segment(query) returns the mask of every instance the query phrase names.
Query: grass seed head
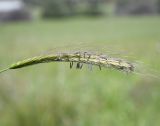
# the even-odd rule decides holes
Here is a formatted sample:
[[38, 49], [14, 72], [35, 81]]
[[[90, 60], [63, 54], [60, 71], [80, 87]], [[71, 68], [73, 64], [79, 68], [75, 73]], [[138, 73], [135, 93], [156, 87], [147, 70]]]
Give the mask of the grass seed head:
[[72, 68], [73, 64], [73, 63], [77, 63], [77, 68], [80, 69], [82, 68], [83, 64], [94, 65], [99, 67], [101, 71], [102, 66], [103, 67], [112, 68], [119, 70], [124, 71], [128, 73], [129, 72], [133, 72], [134, 70], [134, 66], [130, 63], [129, 62], [122, 59], [114, 58], [109, 57], [103, 54], [99, 54], [88, 52], [84, 51], [86, 52], [79, 52], [67, 53], [51, 54], [39, 56], [23, 60], [13, 64], [8, 68], [1, 71], [0, 73], [1, 73], [9, 69], [16, 69], [25, 67], [41, 63], [56, 62], [70, 62], [70, 68]]

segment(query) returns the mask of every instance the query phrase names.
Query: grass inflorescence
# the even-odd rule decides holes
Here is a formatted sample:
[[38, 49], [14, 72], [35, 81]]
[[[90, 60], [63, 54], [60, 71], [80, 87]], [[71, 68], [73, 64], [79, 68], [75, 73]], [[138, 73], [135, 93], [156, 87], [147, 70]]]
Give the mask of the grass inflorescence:
[[122, 59], [109, 57], [105, 55], [101, 54], [99, 54], [88, 52], [75, 52], [69, 53], [69, 52], [67, 53], [57, 53], [45, 55], [38, 56], [31, 58], [16, 62], [17, 63], [15, 63], [8, 67], [10, 68], [5, 69], [0, 72], [1, 73], [7, 70], [12, 69], [16, 69], [25, 67], [41, 63], [56, 62], [69, 62], [70, 64], [70, 68], [72, 68], [74, 63], [78, 64], [76, 66], [77, 69], [81, 69], [83, 66], [83, 64], [87, 64], [92, 66], [93, 65], [98, 66], [100, 69], [100, 71], [102, 67], [113, 68], [115, 69], [124, 71], [128, 73], [129, 72], [133, 72], [134, 70], [134, 66], [130, 63], [127, 61]]

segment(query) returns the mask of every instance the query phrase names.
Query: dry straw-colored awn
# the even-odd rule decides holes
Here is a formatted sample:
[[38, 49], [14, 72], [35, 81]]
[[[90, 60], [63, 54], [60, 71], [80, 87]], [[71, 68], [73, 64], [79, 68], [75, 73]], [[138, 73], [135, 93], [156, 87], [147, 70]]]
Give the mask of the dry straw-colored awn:
[[13, 64], [8, 68], [1, 71], [0, 72], [0, 73], [10, 69], [16, 69], [29, 66], [36, 64], [42, 63], [55, 62], [69, 62], [70, 64], [70, 68], [74, 67], [73, 66], [73, 62], [74, 63], [78, 64], [76, 66], [77, 69], [81, 69], [83, 65], [83, 64], [87, 64], [92, 66], [93, 65], [98, 66], [100, 69], [100, 71], [102, 67], [113, 68], [115, 69], [124, 71], [128, 73], [129, 72], [133, 72], [134, 70], [134, 66], [130, 63], [129, 62], [122, 59], [114, 58], [109, 57], [105, 55], [93, 53], [87, 52], [73, 52], [71, 53], [65, 53], [51, 54], [38, 56], [31, 58], [23, 60]]

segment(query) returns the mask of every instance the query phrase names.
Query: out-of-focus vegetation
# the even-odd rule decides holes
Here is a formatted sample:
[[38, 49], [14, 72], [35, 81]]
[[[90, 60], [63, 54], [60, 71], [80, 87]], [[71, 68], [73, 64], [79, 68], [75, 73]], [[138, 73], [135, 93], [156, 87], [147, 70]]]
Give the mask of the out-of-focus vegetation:
[[101, 7], [104, 2], [103, 0], [44, 0], [46, 1], [42, 0], [24, 0], [24, 2], [30, 5], [37, 6], [39, 6], [42, 10], [42, 16], [46, 18], [61, 17], [66, 17], [80, 15], [88, 15], [95, 16], [100, 15], [104, 12], [101, 9]]
[[24, 0], [25, 2], [30, 4], [31, 5], [37, 5], [42, 8], [43, 12], [43, 17], [47, 18], [60, 17], [64, 17], [82, 15], [90, 15], [95, 16], [99, 15], [106, 14], [104, 10], [106, 10], [107, 6], [104, 7], [104, 5], [110, 5], [111, 3], [114, 4], [115, 8], [115, 14], [118, 15], [152, 15], [159, 14], [160, 7], [159, 0], [137, 0], [139, 1], [131, 0], [57, 0], [44, 0], [46, 1], [40, 0], [30, 0], [28, 1]]
[[77, 8], [73, 6], [75, 6], [75, 2], [73, 1], [71, 1], [67, 0], [69, 1], [59, 0], [60, 1], [47, 0], [47, 2], [45, 1], [43, 2], [42, 7], [44, 7], [43, 10], [44, 8], [43, 16], [46, 17], [60, 17], [71, 16], [75, 14], [76, 12], [75, 8]]
[[120, 15], [151, 15], [156, 14], [158, 13], [158, 9], [160, 8], [158, 4], [156, 4], [160, 1], [158, 0], [137, 0], [139, 1], [133, 0], [117, 0], [116, 5], [117, 3], [116, 9], [116, 13]]
[[[133, 126], [159, 126], [160, 122], [159, 117], [160, 119], [160, 81], [157, 79], [149, 77], [147, 72], [142, 75], [143, 76], [132, 74], [127, 75], [113, 70], [105, 69], [100, 70], [94, 66], [93, 71], [89, 71], [85, 66], [82, 70], [71, 69], [70, 71], [68, 63], [51, 63], [49, 64], [43, 64], [18, 70], [9, 71], [0, 75], [0, 125], [5, 126], [33, 126], [37, 125], [68, 126], [104, 126], [108, 125], [113, 126], [122, 126], [126, 125]], [[20, 23], [9, 23], [0, 25], [0, 68], [4, 68], [9, 64], [15, 61], [37, 55], [45, 50], [65, 45], [69, 45], [69, 47], [65, 47], [55, 50], [64, 51], [68, 48], [81, 48], [79, 42], [86, 43], [87, 46], [92, 47], [98, 51], [110, 52], [112, 54], [119, 52], [121, 56], [130, 56], [130, 60], [142, 62], [142, 66], [149, 65], [140, 69], [142, 71], [147, 68], [151, 68], [159, 72], [160, 68], [160, 61], [159, 57], [160, 51], [160, 18], [155, 16], [149, 17], [138, 17], [114, 17], [85, 18], [79, 17], [68, 20], [41, 20], [30, 22]], [[96, 45], [100, 45], [100, 47], [93, 47]], [[85, 49], [85, 44], [84, 45], [83, 49]]]
[[158, 13], [160, 13], [160, 0], [157, 1], [158, 9]]
[[[51, 126], [105, 126], [107, 125], [112, 126], [160, 126], [160, 82], [159, 78], [160, 64], [160, 18], [157, 13], [160, 7], [159, 0], [155, 1], [148, 0], [139, 0], [139, 3], [134, 0], [106, 0], [101, 1], [95, 0], [24, 0], [27, 4], [28, 9], [33, 9], [38, 8], [38, 13], [44, 17], [73, 17], [68, 19], [63, 18], [56, 20], [46, 19], [48, 20], [39, 19], [28, 22], [16, 22], [0, 23], [0, 68], [3, 69], [15, 61], [20, 60], [37, 55], [48, 53], [48, 49], [54, 52], [77, 50], [88, 50], [101, 52], [112, 55], [115, 57], [122, 57], [134, 62], [138, 69], [138, 74], [127, 74], [108, 69], [100, 69], [94, 66], [92, 71], [88, 70], [87, 66], [81, 70], [69, 69], [69, 63], [58, 63], [42, 64], [17, 70], [10, 71], [0, 74], [0, 126]], [[144, 16], [130, 16], [116, 17], [116, 14], [123, 15], [146, 15]], [[94, 18], [83, 16], [75, 16], [77, 15], [90, 15], [97, 16]], [[154, 13], [148, 13], [148, 9], [154, 9]], [[103, 16], [96, 17], [99, 15], [104, 14]]]
[[[4, 12], [0, 9], [0, 20], [4, 21], [8, 19], [8, 20], [12, 21], [16, 20], [21, 19], [21, 17], [25, 19], [35, 19], [36, 17], [51, 18], [56, 18], [82, 16], [91, 16], [93, 17], [100, 16], [117, 15], [158, 15], [159, 13], [160, 7], [159, 0], [141, 0], [137, 1], [133, 0], [44, 0], [26, 0], [20, 1], [22, 0], [17, 0], [11, 1], [13, 0], [9, 0], [7, 1], [5, 6], [9, 9], [10, 5], [8, 4], [14, 4], [13, 8], [17, 7], [22, 8], [17, 10], [17, 9], [13, 10], [10, 12], [8, 11]], [[108, 11], [111, 7], [113, 10], [108, 12]], [[2, 3], [1, 4], [5, 2], [0, 1]]]

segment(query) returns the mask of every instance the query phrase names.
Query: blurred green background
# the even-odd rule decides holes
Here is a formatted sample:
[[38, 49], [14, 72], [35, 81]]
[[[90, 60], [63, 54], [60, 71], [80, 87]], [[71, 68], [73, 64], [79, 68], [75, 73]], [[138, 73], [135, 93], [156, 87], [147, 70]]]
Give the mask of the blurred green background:
[[[76, 6], [80, 6], [75, 15], [65, 15], [55, 16], [55, 9], [50, 17], [43, 16], [46, 4], [31, 0], [31, 2], [25, 4], [27, 8], [31, 8], [33, 17], [26, 21], [11, 20], [12, 18], [0, 22], [0, 68], [4, 68], [13, 62], [44, 53], [51, 49], [59, 52], [67, 50], [79, 50], [92, 49], [106, 54], [108, 53], [117, 57], [122, 57], [137, 63], [137, 66], [141, 66], [138, 71], [142, 75], [132, 74], [127, 74], [117, 71], [103, 68], [101, 72], [96, 66], [91, 72], [86, 66], [81, 70], [69, 69], [69, 63], [53, 63], [37, 65], [17, 70], [10, 71], [0, 74], [0, 126], [87, 126], [145, 126], [160, 126], [160, 82], [159, 78], [160, 64], [160, 18], [158, 10], [151, 13], [145, 10], [135, 13], [131, 13], [127, 10], [119, 14], [117, 11], [121, 5], [126, 6], [126, 2], [120, 2], [121, 4], [115, 1], [104, 1], [99, 3], [101, 12], [95, 12], [95, 9], [83, 9], [81, 4]], [[89, 10], [89, 15], [83, 14]], [[65, 8], [62, 5], [61, 9]], [[57, 1], [52, 0], [53, 3]], [[140, 8], [142, 7], [137, 3]]]

